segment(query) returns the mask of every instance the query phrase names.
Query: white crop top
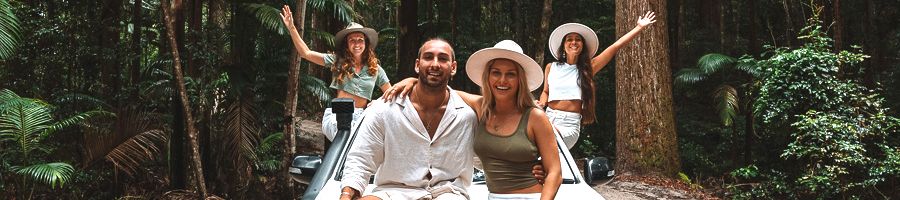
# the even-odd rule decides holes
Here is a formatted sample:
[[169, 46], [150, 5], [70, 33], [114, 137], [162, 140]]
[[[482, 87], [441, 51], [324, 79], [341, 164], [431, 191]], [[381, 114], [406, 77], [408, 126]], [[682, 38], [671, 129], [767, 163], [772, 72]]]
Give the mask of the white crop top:
[[579, 76], [577, 66], [562, 62], [554, 62], [551, 66], [547, 79], [548, 91], [548, 101], [563, 100], [581, 100], [581, 89], [578, 85], [578, 78]]

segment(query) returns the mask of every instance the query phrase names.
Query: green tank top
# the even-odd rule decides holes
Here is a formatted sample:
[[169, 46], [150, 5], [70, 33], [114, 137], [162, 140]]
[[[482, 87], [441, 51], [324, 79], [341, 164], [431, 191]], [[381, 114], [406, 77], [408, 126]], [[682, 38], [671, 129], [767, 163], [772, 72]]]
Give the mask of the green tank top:
[[485, 122], [480, 122], [475, 131], [474, 144], [474, 151], [482, 162], [488, 189], [491, 192], [506, 192], [529, 187], [538, 183], [531, 171], [534, 165], [538, 163], [538, 151], [535, 143], [528, 138], [527, 131], [528, 117], [532, 107], [524, 112], [516, 130], [512, 135], [506, 137], [493, 135], [486, 130]]

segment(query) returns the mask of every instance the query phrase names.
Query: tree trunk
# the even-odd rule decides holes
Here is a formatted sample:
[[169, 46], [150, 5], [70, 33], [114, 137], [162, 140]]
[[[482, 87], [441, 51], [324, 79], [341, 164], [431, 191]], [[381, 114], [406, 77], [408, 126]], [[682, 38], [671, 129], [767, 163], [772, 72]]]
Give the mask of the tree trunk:
[[[123, 0], [104, 0], [100, 17], [102, 28], [98, 35], [102, 53], [100, 58], [101, 74], [101, 81], [105, 84], [107, 91], [119, 91], [120, 82], [119, 73], [120, 73], [119, 54], [116, 50], [119, 46], [120, 40], [120, 21], [123, 4]], [[115, 101], [115, 105], [119, 104]]]
[[534, 46], [535, 51], [534, 57], [536, 61], [537, 61], [539, 65], [543, 66], [544, 62], [545, 49], [547, 49], [547, 43], [548, 41], [543, 38], [548, 38], [547, 34], [549, 28], [550, 18], [552, 15], [552, 0], [544, 0], [543, 4], [542, 13], [538, 38], [538, 44]]
[[[135, 0], [132, 9], [132, 21], [134, 29], [132, 33], [132, 46], [134, 53], [131, 60], [131, 65], [129, 70], [130, 78], [129, 76], [130, 83], [130, 87], [137, 87], [141, 80], [140, 74], [142, 54], [141, 40], [141, 36], [142, 26], [143, 22], [141, 17], [142, 7], [142, 0]], [[131, 100], [137, 100], [139, 93], [139, 89], [133, 89], [131, 92]]]
[[680, 164], [675, 129], [672, 100], [672, 78], [668, 55], [667, 19], [666, 0], [648, 0], [642, 1], [616, 0], [616, 35], [620, 37], [635, 27], [637, 18], [648, 11], [657, 12], [657, 22], [645, 30], [629, 45], [621, 49], [616, 59], [616, 153], [617, 157], [616, 168], [617, 172], [627, 175], [675, 177], [680, 170]]
[[796, 38], [796, 34], [794, 34], [793, 21], [792, 23], [791, 16], [791, 8], [789, 2], [791, 0], [783, 0], [783, 7], [785, 14], [785, 35], [784, 35], [787, 48], [788, 47], [792, 47], [794, 38]]
[[761, 53], [761, 44], [758, 32], [761, 31], [760, 26], [759, 18], [757, 14], [757, 1], [747, 1], [748, 5], [746, 10], [746, 14], [749, 18], [750, 27], [748, 32], [749, 36], [748, 36], [750, 56], [751, 55], [755, 57], [760, 55], [758, 54]]
[[188, 97], [186, 91], [182, 68], [180, 63], [179, 52], [175, 32], [175, 22], [173, 12], [181, 9], [181, 0], [172, 0], [171, 4], [167, 1], [163, 1], [161, 5], [163, 11], [163, 15], [165, 20], [166, 30], [171, 48], [171, 52], [174, 66], [173, 74], [176, 80], [177, 90], [181, 101], [187, 129], [187, 133], [191, 148], [192, 161], [193, 165], [197, 188], [202, 199], [207, 198], [207, 193], [203, 171], [200, 159], [197, 131], [194, 125]]
[[418, 20], [417, 10], [418, 2], [417, 0], [401, 0], [399, 9], [398, 10], [398, 24], [400, 28], [397, 51], [397, 62], [399, 63], [397, 71], [398, 75], [396, 76], [398, 80], [414, 76], [414, 62], [417, 57], [419, 39]]
[[834, 52], [837, 53], [843, 49], [843, 43], [844, 33], [843, 35], [844, 28], [843, 19], [841, 13], [841, 0], [833, 0], [832, 5], [833, 32], [834, 36]]
[[[281, 184], [284, 188], [282, 190], [286, 197], [291, 198], [295, 196], [294, 191], [293, 182], [290, 178], [291, 176], [289, 172], [293, 157], [296, 151], [295, 129], [294, 126], [297, 120], [295, 117], [297, 107], [299, 74], [300, 72], [300, 58], [296, 50], [292, 48], [290, 58], [288, 77], [286, 85], [287, 90], [286, 95], [283, 126], [284, 140], [285, 145], [282, 160], [282, 173], [279, 177]], [[296, 12], [293, 12], [294, 24], [301, 36], [304, 34], [304, 30], [306, 6], [306, 0], [298, 0], [295, 5]]]

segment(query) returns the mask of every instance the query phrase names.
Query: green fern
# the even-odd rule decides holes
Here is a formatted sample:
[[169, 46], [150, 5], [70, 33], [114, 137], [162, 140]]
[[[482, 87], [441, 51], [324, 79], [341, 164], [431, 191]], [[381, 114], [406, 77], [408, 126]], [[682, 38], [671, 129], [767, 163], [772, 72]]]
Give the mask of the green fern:
[[287, 32], [287, 30], [283, 24], [280, 14], [281, 11], [277, 8], [265, 4], [253, 3], [249, 3], [247, 4], [243, 4], [242, 8], [248, 12], [254, 15], [255, 17], [261, 25], [271, 31], [275, 32], [280, 35], [285, 35]]
[[74, 168], [69, 164], [61, 162], [56, 162], [54, 163], [45, 163], [30, 165], [32, 166], [22, 167], [15, 166], [11, 169], [17, 174], [30, 178], [35, 181], [50, 185], [51, 185], [51, 188], [56, 188], [57, 184], [61, 188], [71, 179], [74, 174]]
[[19, 44], [20, 37], [20, 27], [19, 20], [16, 16], [14, 12], [12, 11], [12, 7], [8, 0], [0, 0], [0, 60], [4, 60], [12, 56]]
[[721, 71], [726, 70], [732, 66], [732, 65], [738, 60], [734, 58], [723, 54], [712, 53], [703, 56], [699, 59], [698, 63], [698, 67], [707, 74], [712, 74]]
[[303, 92], [318, 98], [319, 102], [326, 102], [332, 99], [331, 91], [326, 83], [320, 79], [313, 76], [306, 74], [300, 75], [300, 82], [302, 90], [301, 92]]
[[317, 11], [324, 13], [328, 11], [332, 11], [333, 13], [332, 17], [336, 19], [345, 24], [349, 24], [357, 14], [350, 5], [346, 1], [340, 0], [308, 0], [307, 5], [311, 8]]

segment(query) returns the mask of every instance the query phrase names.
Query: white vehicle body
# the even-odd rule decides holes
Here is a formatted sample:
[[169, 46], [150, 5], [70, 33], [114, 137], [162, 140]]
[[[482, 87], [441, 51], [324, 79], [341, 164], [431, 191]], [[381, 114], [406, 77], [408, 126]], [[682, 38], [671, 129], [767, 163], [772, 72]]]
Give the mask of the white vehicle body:
[[[559, 149], [561, 149], [560, 154], [562, 174], [563, 181], [556, 195], [556, 199], [590, 199], [603, 200], [604, 198], [587, 183], [577, 167], [576, 163], [560, 137], [556, 137]], [[346, 157], [353, 140], [355, 140], [354, 133], [348, 139], [348, 144], [341, 149], [337, 164], [335, 168], [329, 172], [321, 171], [316, 173], [328, 173], [328, 175], [319, 178], [327, 177], [327, 181], [315, 197], [314, 200], [335, 200], [339, 199], [341, 192], [341, 185], [340, 178]], [[487, 199], [489, 193], [486, 185], [484, 181], [473, 181], [473, 184], [468, 188], [468, 192], [471, 199], [478, 200]], [[373, 188], [378, 186], [369, 183], [362, 195], [370, 194]], [[481, 171], [476, 169], [475, 179], [479, 179], [477, 174]], [[608, 175], [611, 176], [615, 171], [610, 171]]]

